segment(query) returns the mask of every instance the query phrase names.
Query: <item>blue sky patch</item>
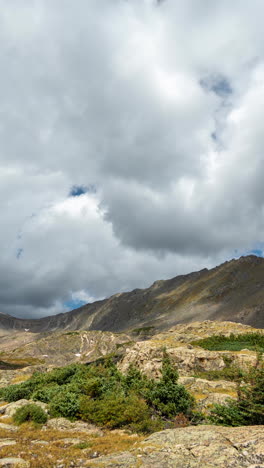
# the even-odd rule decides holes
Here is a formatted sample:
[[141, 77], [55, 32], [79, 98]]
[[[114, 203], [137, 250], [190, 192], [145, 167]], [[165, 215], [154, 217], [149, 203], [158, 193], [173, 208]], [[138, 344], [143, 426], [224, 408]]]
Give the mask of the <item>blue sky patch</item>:
[[76, 309], [86, 304], [86, 302], [81, 300], [76, 299], [72, 299], [64, 303], [64, 305], [69, 311], [72, 310]]
[[200, 82], [201, 87], [207, 91], [215, 93], [218, 96], [224, 98], [229, 96], [233, 91], [230, 81], [225, 77], [221, 75], [210, 75], [206, 77], [201, 79]]
[[78, 197], [83, 195], [87, 193], [96, 193], [96, 189], [95, 185], [92, 184], [87, 186], [81, 185], [73, 185], [69, 193], [69, 197]]
[[251, 251], [248, 253], [261, 257], [263, 257], [263, 251], [259, 249], [255, 249]]
[[79, 185], [73, 185], [69, 193], [69, 196], [72, 197], [77, 197], [82, 195], [86, 193], [87, 193], [88, 190], [87, 187]]

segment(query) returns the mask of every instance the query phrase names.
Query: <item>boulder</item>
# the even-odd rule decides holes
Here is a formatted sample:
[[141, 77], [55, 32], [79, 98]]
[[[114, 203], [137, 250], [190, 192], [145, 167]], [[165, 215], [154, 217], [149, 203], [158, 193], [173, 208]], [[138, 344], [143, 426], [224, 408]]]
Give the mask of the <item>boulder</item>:
[[5, 431], [9, 431], [14, 432], [18, 431], [18, 427], [11, 424], [6, 424], [1, 422], [0, 425], [0, 429], [1, 429]]
[[17, 409], [28, 404], [36, 404], [36, 405], [41, 407], [46, 413], [47, 411], [47, 404], [37, 401], [22, 399], [17, 401], [9, 403], [0, 407], [0, 414], [4, 414], [5, 417], [12, 417], [15, 413]]
[[53, 418], [48, 420], [45, 426], [43, 426], [43, 430], [52, 429], [60, 431], [64, 431], [76, 433], [83, 432], [85, 433], [101, 435], [103, 433], [102, 432], [98, 427], [88, 423], [86, 423], [82, 421], [78, 421], [72, 422], [65, 418]]
[[15, 445], [16, 445], [16, 441], [12, 439], [7, 439], [1, 438], [0, 441], [0, 449], [6, 446]]
[[1, 458], [0, 461], [0, 467], [5, 468], [30, 468], [30, 463], [20, 458], [8, 457], [4, 458]]

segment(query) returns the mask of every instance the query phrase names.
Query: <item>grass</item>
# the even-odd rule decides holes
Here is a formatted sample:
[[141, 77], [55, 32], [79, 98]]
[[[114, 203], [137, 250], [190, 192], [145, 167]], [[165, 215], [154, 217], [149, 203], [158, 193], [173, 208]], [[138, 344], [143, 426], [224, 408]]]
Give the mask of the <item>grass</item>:
[[147, 326], [149, 327], [145, 327], [137, 328], [132, 330], [132, 333], [138, 335], [146, 335], [150, 333], [153, 333], [155, 329], [155, 327], [151, 326]]
[[[99, 438], [96, 434], [78, 433], [73, 433], [70, 431], [58, 431], [51, 429], [42, 430], [31, 423], [27, 423], [22, 425], [16, 433], [0, 430], [0, 438], [8, 438], [16, 441], [16, 445], [3, 447], [0, 451], [0, 458], [5, 457], [20, 457], [27, 461], [30, 461], [30, 468], [51, 468], [58, 464], [57, 460], [63, 460], [64, 468], [68, 468], [79, 459], [84, 459], [88, 462], [91, 455], [96, 451], [100, 455], [106, 455], [115, 452], [130, 450], [134, 444], [144, 440], [143, 436], [127, 434], [122, 431], [104, 431]], [[82, 443], [69, 446], [63, 443], [63, 439], [75, 437], [82, 440]], [[50, 445], [46, 445], [33, 444], [38, 440], [48, 442]]]
[[215, 351], [225, 351], [223, 350], [232, 351], [241, 351], [242, 349], [246, 349], [254, 351], [264, 352], [264, 334], [256, 333], [246, 333], [237, 335], [231, 334], [228, 336], [218, 335], [209, 337], [204, 339], [193, 341], [191, 344], [195, 346], [199, 346], [205, 349]]
[[0, 370], [13, 370], [20, 369], [24, 367], [24, 365], [20, 364], [12, 363], [0, 360]]
[[23, 374], [15, 376], [11, 381], [11, 384], [18, 384], [24, 382], [29, 379], [32, 375], [32, 373], [30, 374]]
[[[3, 370], [14, 370], [23, 368], [28, 366], [39, 365], [45, 363], [45, 361], [37, 358], [31, 357], [23, 358], [13, 357], [8, 354], [3, 354], [5, 355], [2, 355], [3, 360], [0, 361], [0, 369]], [[13, 352], [18, 351], [17, 349]]]
[[205, 371], [195, 370], [192, 376], [194, 377], [211, 381], [219, 380], [223, 380], [235, 382], [239, 380], [243, 375], [242, 371], [238, 368], [234, 366], [229, 366], [231, 367], [226, 367], [222, 369], [216, 370]]
[[122, 348], [134, 345], [136, 343], [133, 341], [126, 341], [128, 342], [121, 343], [117, 343], [116, 345], [116, 349], [122, 349]]

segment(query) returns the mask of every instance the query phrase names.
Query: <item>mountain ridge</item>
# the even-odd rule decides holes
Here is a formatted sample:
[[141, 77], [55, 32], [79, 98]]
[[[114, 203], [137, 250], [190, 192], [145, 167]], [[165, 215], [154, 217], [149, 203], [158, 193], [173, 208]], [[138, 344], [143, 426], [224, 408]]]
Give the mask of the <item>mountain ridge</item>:
[[204, 269], [184, 275], [180, 275], [167, 280], [157, 280], [150, 287], [143, 289], [138, 288], [128, 292], [118, 293], [108, 298], [94, 302], [68, 312], [37, 319], [27, 319], [17, 318], [10, 315], [0, 314], [0, 329], [5, 330], [29, 330], [34, 333], [58, 330], [98, 330], [119, 332], [141, 328], [152, 328], [158, 330], [163, 330], [179, 323], [191, 322], [195, 320], [229, 320], [243, 323], [264, 329], [264, 259], [253, 255], [238, 258], [233, 259], [211, 269]]

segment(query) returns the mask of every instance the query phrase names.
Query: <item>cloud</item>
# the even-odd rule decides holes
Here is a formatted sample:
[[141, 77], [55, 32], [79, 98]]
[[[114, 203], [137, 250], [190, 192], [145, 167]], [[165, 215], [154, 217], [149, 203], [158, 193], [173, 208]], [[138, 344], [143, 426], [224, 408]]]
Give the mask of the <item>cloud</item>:
[[264, 7], [260, 0], [253, 0], [250, 5], [241, 0], [238, 7], [226, 0], [216, 3], [206, 0], [173, 1], [131, 0], [79, 0], [78, 5], [68, 0], [57, 2], [50, 0], [2, 0], [0, 15], [0, 64], [2, 72], [0, 79], [0, 203], [1, 210], [0, 312], [24, 316], [39, 316], [65, 311], [69, 302], [100, 298], [119, 291], [146, 286], [156, 279], [165, 278], [218, 263], [237, 254], [259, 249], [263, 242], [264, 214], [263, 175], [263, 138], [264, 60], [262, 19]]

